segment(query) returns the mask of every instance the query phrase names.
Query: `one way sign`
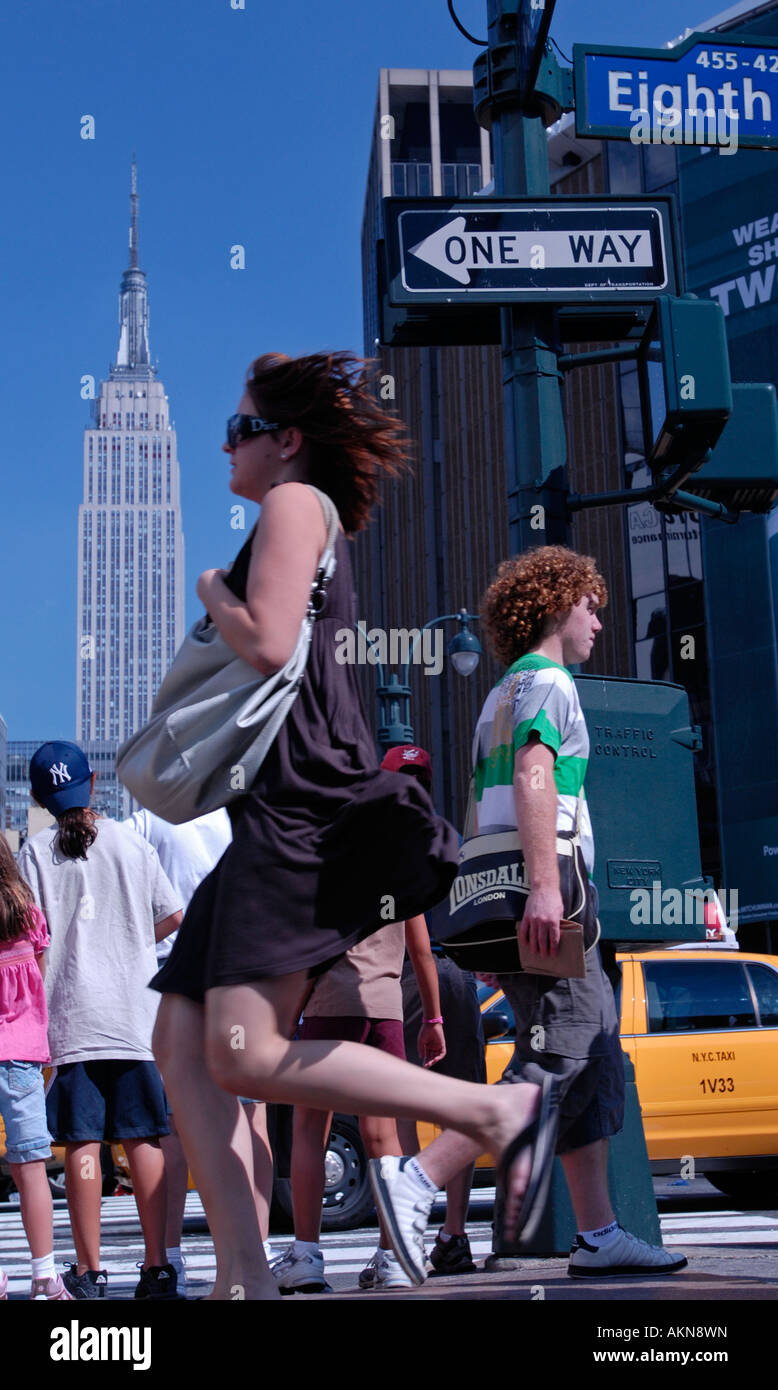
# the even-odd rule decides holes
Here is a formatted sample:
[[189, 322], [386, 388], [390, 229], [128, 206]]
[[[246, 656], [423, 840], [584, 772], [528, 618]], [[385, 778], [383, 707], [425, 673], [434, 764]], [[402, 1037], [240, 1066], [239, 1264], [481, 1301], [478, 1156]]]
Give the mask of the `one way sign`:
[[446, 199], [385, 200], [390, 296], [392, 304], [475, 302], [503, 303], [531, 300], [575, 302], [606, 298], [644, 300], [676, 291], [668, 200], [656, 199], [651, 204], [624, 199], [473, 199], [453, 203]]

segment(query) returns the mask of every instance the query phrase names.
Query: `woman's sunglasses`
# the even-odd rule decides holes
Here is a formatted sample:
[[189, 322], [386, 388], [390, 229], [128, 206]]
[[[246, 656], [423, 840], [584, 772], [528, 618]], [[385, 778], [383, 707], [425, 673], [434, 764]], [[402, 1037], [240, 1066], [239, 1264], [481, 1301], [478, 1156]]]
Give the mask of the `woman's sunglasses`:
[[260, 417], [255, 417], [243, 414], [234, 414], [227, 420], [227, 444], [229, 448], [234, 448], [241, 442], [263, 432], [270, 432], [280, 429], [279, 424], [269, 422]]

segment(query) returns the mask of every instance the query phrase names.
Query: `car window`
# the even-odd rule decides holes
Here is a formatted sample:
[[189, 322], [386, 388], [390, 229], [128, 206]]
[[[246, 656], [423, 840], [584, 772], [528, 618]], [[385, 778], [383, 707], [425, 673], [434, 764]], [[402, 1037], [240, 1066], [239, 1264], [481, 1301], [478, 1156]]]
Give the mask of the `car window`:
[[739, 961], [703, 961], [644, 962], [648, 1016], [649, 1033], [723, 1030], [757, 1026], [744, 967]]
[[757, 998], [760, 1022], [763, 1027], [773, 1027], [778, 1026], [778, 973], [768, 966], [749, 963], [748, 968]]

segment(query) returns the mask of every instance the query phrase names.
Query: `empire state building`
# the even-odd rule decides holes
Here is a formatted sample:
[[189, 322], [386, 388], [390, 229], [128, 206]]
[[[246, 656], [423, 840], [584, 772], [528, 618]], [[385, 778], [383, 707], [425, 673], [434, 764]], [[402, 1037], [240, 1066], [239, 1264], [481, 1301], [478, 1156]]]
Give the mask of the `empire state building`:
[[167, 396], [150, 358], [146, 275], [138, 266], [138, 205], [136, 167], [133, 159], [128, 266], [122, 277], [119, 296], [119, 339], [116, 357], [93, 405], [93, 422], [85, 428], [83, 467], [83, 503], [79, 506], [77, 736], [83, 745], [111, 745], [113, 750], [146, 720], [154, 696], [184, 634], [184, 542], [181, 523], [179, 467], [175, 429], [171, 426]]

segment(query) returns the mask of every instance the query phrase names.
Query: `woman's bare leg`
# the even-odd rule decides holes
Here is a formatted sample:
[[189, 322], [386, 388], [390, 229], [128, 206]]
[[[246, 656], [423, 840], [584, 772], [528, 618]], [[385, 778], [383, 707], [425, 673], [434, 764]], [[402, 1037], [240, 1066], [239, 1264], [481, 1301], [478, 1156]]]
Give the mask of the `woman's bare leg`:
[[220, 1300], [281, 1298], [275, 1280], [269, 1272], [263, 1249], [255, 1199], [252, 1146], [249, 1125], [237, 1097], [227, 1093], [212, 1080], [204, 1060], [204, 1008], [180, 995], [164, 995], [159, 1008], [152, 1045], [177, 1121], [178, 1130], [207, 1214], [217, 1261], [217, 1278], [209, 1298]]
[[256, 1206], [261, 1239], [267, 1241], [269, 1233], [269, 1217], [272, 1200], [273, 1178], [273, 1157], [268, 1134], [266, 1105], [262, 1102], [253, 1102], [243, 1107], [249, 1124], [253, 1159], [253, 1176]]
[[182, 1236], [188, 1178], [188, 1166], [179, 1135], [176, 1128], [174, 1116], [169, 1113], [170, 1134], [159, 1138], [164, 1158], [165, 1168], [166, 1217], [165, 1240], [166, 1249], [180, 1247]]
[[[427, 1172], [427, 1155], [433, 1152], [434, 1176], [442, 1185], [478, 1153], [488, 1151], [500, 1156], [519, 1130], [534, 1118], [539, 1104], [540, 1088], [529, 1084], [500, 1087], [480, 1085], [432, 1073], [374, 1049], [356, 1043], [306, 1040], [290, 1042], [308, 982], [304, 972], [293, 975], [207, 991], [205, 1014], [205, 1054], [212, 1077], [223, 1088], [237, 1094], [261, 1094], [265, 1100], [352, 1113], [428, 1119], [471, 1140], [463, 1161], [459, 1144], [453, 1168], [442, 1173], [448, 1150], [438, 1139], [423, 1155]], [[507, 1197], [520, 1198], [529, 1178], [531, 1156], [524, 1151], [512, 1166]]]

